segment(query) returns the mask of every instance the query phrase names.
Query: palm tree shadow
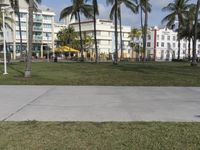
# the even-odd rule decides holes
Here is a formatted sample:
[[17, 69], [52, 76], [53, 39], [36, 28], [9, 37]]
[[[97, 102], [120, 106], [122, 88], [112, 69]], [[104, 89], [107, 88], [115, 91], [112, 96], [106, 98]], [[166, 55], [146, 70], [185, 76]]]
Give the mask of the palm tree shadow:
[[15, 67], [12, 66], [14, 65], [9, 65], [9, 68], [17, 72], [23, 76], [24, 74], [24, 72], [20, 70], [15, 68]]

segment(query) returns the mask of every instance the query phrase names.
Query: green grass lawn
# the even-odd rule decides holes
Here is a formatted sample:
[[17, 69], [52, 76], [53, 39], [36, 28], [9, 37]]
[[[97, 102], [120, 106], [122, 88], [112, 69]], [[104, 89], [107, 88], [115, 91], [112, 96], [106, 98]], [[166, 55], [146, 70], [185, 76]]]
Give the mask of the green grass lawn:
[[3, 64], [0, 65], [0, 85], [12, 85], [10, 84], [18, 85], [103, 85], [142, 86], [200, 86], [200, 67], [192, 67], [187, 63], [139, 63], [122, 63], [118, 65], [114, 65], [111, 63], [103, 63], [99, 64], [85, 63], [33, 63], [32, 70], [32, 78], [28, 79], [23, 79], [24, 66], [26, 66], [22, 63], [16, 63], [8, 65], [8, 71], [9, 75], [5, 76], [2, 75], [3, 71]]
[[73, 123], [56, 122], [52, 123], [44, 122], [0, 122], [0, 149], [3, 150], [65, 150], [69, 149], [72, 150], [140, 150], [170, 150], [174, 149], [179, 150], [195, 150], [200, 149], [200, 123], [164, 123], [154, 122], [146, 123], [142, 122], [128, 123]]

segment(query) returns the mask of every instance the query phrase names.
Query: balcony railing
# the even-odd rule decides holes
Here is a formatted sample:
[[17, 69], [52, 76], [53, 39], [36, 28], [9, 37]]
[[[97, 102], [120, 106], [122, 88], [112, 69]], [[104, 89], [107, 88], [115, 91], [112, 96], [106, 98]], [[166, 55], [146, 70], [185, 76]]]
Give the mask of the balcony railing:
[[35, 31], [42, 31], [44, 29], [42, 27], [38, 27], [34, 26], [33, 29]]
[[39, 18], [34, 18], [34, 22], [42, 22], [43, 21], [42, 17], [37, 17]]

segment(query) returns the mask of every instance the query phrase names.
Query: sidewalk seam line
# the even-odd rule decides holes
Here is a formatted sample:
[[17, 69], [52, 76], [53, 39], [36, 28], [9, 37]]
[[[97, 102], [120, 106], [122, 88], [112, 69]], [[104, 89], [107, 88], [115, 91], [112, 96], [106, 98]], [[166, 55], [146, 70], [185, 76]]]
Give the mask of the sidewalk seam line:
[[6, 121], [17, 113], [19, 112], [32, 103], [36, 101], [40, 98], [47, 94], [48, 93], [55, 88], [55, 87], [56, 86], [52, 87], [49, 89], [48, 89], [43, 93], [29, 102], [21, 107], [17, 110], [9, 115], [3, 119], [2, 120], [2, 121]]

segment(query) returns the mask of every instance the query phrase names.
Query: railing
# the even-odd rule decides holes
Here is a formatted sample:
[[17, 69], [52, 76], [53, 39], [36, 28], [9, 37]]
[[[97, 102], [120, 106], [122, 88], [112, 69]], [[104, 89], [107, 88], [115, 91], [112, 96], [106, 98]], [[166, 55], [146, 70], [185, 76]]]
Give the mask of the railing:
[[44, 29], [42, 27], [38, 27], [34, 26], [33, 29], [35, 31], [42, 31]]

